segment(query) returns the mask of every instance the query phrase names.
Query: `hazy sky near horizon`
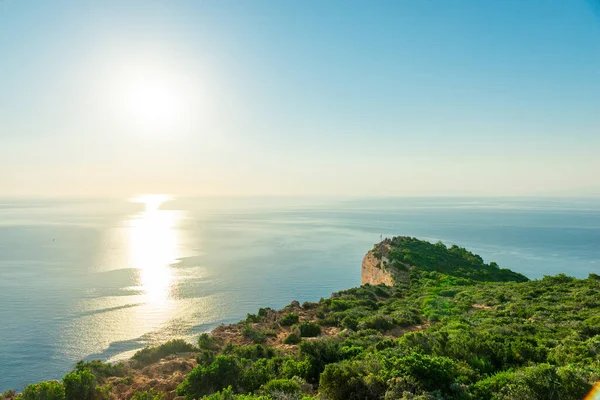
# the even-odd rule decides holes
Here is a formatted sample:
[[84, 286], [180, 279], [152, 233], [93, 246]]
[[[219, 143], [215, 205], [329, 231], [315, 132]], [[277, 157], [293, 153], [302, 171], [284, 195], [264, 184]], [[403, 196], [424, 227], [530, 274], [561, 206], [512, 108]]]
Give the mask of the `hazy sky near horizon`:
[[596, 0], [418, 1], [52, 1], [5, 0], [0, 2], [0, 195], [129, 195], [139, 193], [164, 193], [192, 195], [600, 195], [600, 6]]

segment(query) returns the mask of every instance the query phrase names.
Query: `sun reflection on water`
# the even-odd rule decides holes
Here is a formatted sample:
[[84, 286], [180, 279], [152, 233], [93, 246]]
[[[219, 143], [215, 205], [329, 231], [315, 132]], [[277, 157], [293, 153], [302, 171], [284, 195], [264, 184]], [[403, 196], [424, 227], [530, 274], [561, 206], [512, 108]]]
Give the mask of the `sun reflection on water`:
[[164, 305], [171, 295], [171, 289], [174, 282], [174, 277], [171, 265], [178, 257], [179, 240], [177, 231], [175, 228], [179, 219], [178, 211], [171, 210], [161, 210], [159, 206], [170, 198], [164, 195], [145, 195], [132, 200], [145, 204], [145, 211], [139, 213], [130, 221], [129, 230], [130, 243], [129, 247], [130, 265], [138, 270], [139, 288], [144, 294], [147, 303], [158, 306]]

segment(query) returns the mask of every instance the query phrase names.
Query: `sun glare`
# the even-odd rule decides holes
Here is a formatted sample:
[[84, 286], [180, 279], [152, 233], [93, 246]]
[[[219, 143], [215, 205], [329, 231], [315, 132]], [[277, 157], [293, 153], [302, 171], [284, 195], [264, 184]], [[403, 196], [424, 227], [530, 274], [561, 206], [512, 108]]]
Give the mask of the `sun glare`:
[[125, 97], [126, 102], [125, 106], [136, 124], [148, 130], [161, 129], [165, 129], [175, 126], [181, 116], [182, 106], [181, 94], [177, 93], [176, 88], [168, 82], [155, 77], [139, 77], [129, 83]]
[[164, 304], [170, 296], [170, 292], [174, 277], [171, 265], [178, 257], [178, 236], [175, 227], [178, 220], [178, 212], [171, 210], [160, 210], [159, 206], [170, 198], [165, 195], [144, 195], [132, 200], [145, 204], [145, 211], [139, 213], [130, 222], [129, 232], [130, 238], [130, 260], [131, 266], [139, 271], [139, 287], [144, 292], [147, 303], [158, 305]]
[[192, 105], [193, 99], [197, 99], [199, 90], [188, 75], [184, 73], [175, 65], [169, 65], [156, 59], [143, 57], [139, 60], [116, 67], [105, 79], [107, 87], [101, 89], [122, 126], [131, 131], [143, 134], [163, 134], [175, 132], [185, 128], [191, 118]]

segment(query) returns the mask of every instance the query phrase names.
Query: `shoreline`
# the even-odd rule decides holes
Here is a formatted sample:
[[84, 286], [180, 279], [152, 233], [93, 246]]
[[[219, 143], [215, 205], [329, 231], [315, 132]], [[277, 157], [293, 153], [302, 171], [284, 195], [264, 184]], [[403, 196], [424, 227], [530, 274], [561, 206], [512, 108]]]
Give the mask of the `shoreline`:
[[[311, 400], [323, 395], [330, 399], [346, 399], [349, 393], [378, 393], [373, 399], [400, 395], [408, 389], [415, 395], [430, 395], [438, 391], [450, 395], [461, 381], [464, 391], [488, 398], [493, 387], [482, 386], [500, 372], [526, 389], [531, 385], [521, 378], [533, 367], [545, 372], [550, 368], [565, 388], [569, 380], [578, 385], [568, 393], [585, 394], [600, 377], [600, 366], [584, 360], [569, 364], [558, 357], [577, 354], [577, 348], [566, 342], [552, 350], [546, 343], [556, 343], [575, 331], [592, 347], [600, 338], [599, 304], [588, 296], [585, 306], [581, 306], [581, 293], [600, 293], [600, 276], [590, 273], [587, 279], [578, 279], [561, 274], [533, 280], [491, 262], [487, 265], [481, 257], [455, 245], [449, 247], [440, 242], [434, 244], [406, 236], [397, 236], [377, 244], [365, 255], [361, 274], [368, 278], [380, 276], [375, 270], [387, 271], [383, 281], [393, 278], [393, 285], [366, 285], [332, 293], [330, 297], [316, 302], [292, 302], [281, 309], [262, 308], [237, 323], [216, 326], [210, 333], [200, 334], [196, 344], [175, 340], [137, 351], [131, 358], [118, 363], [81, 362], [61, 381], [50, 381], [28, 386], [24, 393], [33, 390], [65, 390], [67, 395], [56, 400], [73, 400], [73, 379], [81, 386], [86, 375], [94, 378], [90, 389], [107, 399], [141, 399], [188, 400], [202, 398], [221, 399], [229, 393], [251, 393], [253, 397], [239, 398], [266, 400], [283, 387]], [[527, 346], [498, 364], [504, 347], [486, 347], [483, 353], [471, 348], [471, 342], [503, 340], [509, 346]], [[427, 379], [426, 374], [434, 373], [439, 362], [454, 372], [442, 381]], [[385, 370], [398, 361], [400, 366], [434, 362], [423, 371]], [[417, 386], [398, 386], [394, 376], [408, 374], [415, 380], [425, 379]], [[355, 374], [359, 386], [346, 387], [333, 373]], [[427, 338], [433, 345], [441, 340], [456, 340], [455, 345], [429, 348], [421, 342]], [[390, 358], [385, 362], [372, 363], [372, 356]], [[577, 376], [563, 382], [565, 370]], [[0, 399], [14, 399], [13, 391]], [[493, 357], [481, 365], [480, 357]], [[453, 349], [457, 346], [465, 347], [456, 354]], [[459, 328], [463, 333], [449, 335]], [[549, 296], [540, 297], [540, 293], [549, 292]], [[475, 359], [468, 354], [477, 351]], [[338, 368], [351, 368], [346, 373]], [[438, 337], [447, 328], [447, 333]]]

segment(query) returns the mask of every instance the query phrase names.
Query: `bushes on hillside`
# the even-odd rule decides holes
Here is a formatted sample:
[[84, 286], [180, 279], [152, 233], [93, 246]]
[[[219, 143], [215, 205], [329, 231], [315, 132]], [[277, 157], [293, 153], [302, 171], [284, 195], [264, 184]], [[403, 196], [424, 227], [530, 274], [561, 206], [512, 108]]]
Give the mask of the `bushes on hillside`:
[[22, 394], [21, 400], [65, 400], [65, 388], [61, 382], [53, 381], [48, 381], [46, 382], [42, 382], [35, 384], [30, 385], [25, 388]]
[[[230, 387], [237, 392], [255, 392], [268, 382], [276, 378], [281, 365], [282, 360], [275, 357], [272, 349], [267, 350], [260, 346], [247, 346], [233, 349], [230, 354], [217, 356], [210, 365], [199, 365], [193, 369], [183, 382], [177, 387], [177, 394], [191, 400], [217, 392]], [[244, 357], [249, 355], [251, 358]]]
[[253, 342], [258, 344], [259, 343], [263, 343], [265, 342], [267, 338], [265, 334], [261, 331], [260, 330], [255, 328], [250, 324], [246, 323], [247, 324], [244, 324], [242, 328], [242, 332], [243, 336], [249, 339]]
[[300, 335], [303, 337], [315, 337], [321, 334], [321, 330], [320, 326], [315, 323], [311, 322], [304, 322], [300, 324], [299, 323], [298, 327], [300, 331]]
[[471, 392], [477, 398], [485, 398], [493, 400], [510, 400], [514, 399], [525, 400], [550, 399], [573, 400], [583, 399], [593, 386], [590, 382], [600, 379], [599, 371], [589, 368], [584, 368], [572, 366], [558, 367], [547, 364], [540, 364], [513, 371], [504, 371], [482, 380], [473, 385]]
[[234, 346], [226, 353], [234, 354], [240, 358], [251, 360], [257, 360], [263, 358], [273, 358], [276, 354], [275, 349], [271, 347], [258, 344], [253, 345], [245, 346]]
[[323, 372], [320, 376], [320, 390], [329, 400], [378, 400], [382, 398], [386, 390], [386, 385], [382, 377], [365, 371], [366, 367], [365, 363], [355, 362], [344, 362], [340, 364], [328, 364]]
[[64, 388], [65, 390], [66, 400], [93, 400], [94, 398], [96, 386], [96, 378], [93, 373], [86, 369], [72, 372], [64, 376], [63, 381]]
[[290, 313], [285, 315], [279, 320], [280, 325], [285, 326], [290, 326], [299, 322], [299, 318], [298, 314], [294, 313]]
[[210, 365], [204, 366], [198, 366], [193, 369], [182, 383], [177, 388], [177, 394], [184, 397], [188, 400], [196, 399], [215, 392], [229, 386], [235, 388], [239, 387], [239, 380], [241, 373], [241, 366], [238, 357], [231, 355], [218, 355]]
[[358, 329], [374, 329], [381, 332], [388, 330], [394, 327], [395, 325], [390, 317], [381, 315], [376, 315], [363, 319], [358, 325]]
[[151, 390], [140, 392], [136, 392], [130, 400], [162, 400], [166, 397], [163, 394], [151, 389]]
[[319, 380], [319, 376], [327, 364], [338, 362], [341, 359], [339, 341], [331, 339], [319, 339], [321, 340], [304, 341], [299, 344], [299, 354], [308, 361], [308, 369], [305, 376], [300, 376], [311, 383], [317, 383]]
[[173, 354], [188, 352], [192, 352], [196, 350], [194, 346], [181, 339], [176, 339], [167, 342], [159, 346], [145, 348], [135, 353], [132, 359], [139, 362], [140, 364], [145, 365], [155, 362], [162, 358], [166, 357]]
[[302, 339], [300, 335], [299, 334], [295, 332], [291, 332], [283, 341], [284, 344], [292, 345], [300, 343]]
[[122, 362], [113, 364], [111, 363], [106, 363], [99, 360], [95, 360], [87, 362], [85, 361], [80, 361], [75, 365], [74, 371], [80, 371], [87, 370], [91, 372], [97, 379], [102, 380], [109, 377], [121, 377], [125, 376], [127, 368], [125, 366]]
[[200, 349], [213, 351], [218, 349], [219, 347], [219, 343], [217, 339], [211, 336], [207, 333], [203, 333], [199, 336], [198, 341], [198, 346]]
[[265, 384], [262, 388], [262, 391], [268, 394], [272, 397], [283, 395], [291, 395], [300, 393], [301, 389], [300, 385], [297, 381], [290, 379], [273, 379]]

